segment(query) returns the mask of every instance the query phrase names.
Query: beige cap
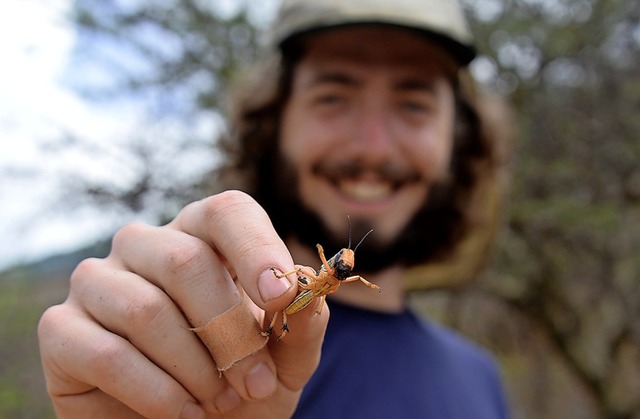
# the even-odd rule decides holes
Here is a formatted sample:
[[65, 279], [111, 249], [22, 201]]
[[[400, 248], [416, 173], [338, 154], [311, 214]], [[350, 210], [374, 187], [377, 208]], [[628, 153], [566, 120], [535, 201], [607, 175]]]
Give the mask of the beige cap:
[[417, 30], [441, 43], [446, 50], [454, 56], [461, 65], [467, 65], [475, 56], [473, 45], [473, 39], [462, 10], [457, 0], [283, 0], [280, 12], [272, 30], [272, 43], [284, 49], [288, 43], [299, 35], [319, 30], [348, 25], [361, 24], [384, 24]]

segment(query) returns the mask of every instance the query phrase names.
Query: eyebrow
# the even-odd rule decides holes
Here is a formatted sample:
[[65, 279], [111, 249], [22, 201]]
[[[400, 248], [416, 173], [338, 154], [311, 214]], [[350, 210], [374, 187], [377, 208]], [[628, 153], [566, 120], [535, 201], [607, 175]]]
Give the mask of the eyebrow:
[[314, 87], [318, 85], [325, 84], [337, 84], [347, 86], [357, 86], [362, 85], [362, 82], [358, 80], [354, 77], [340, 71], [323, 71], [315, 75], [312, 79], [307, 82], [307, 87]]
[[429, 80], [422, 78], [412, 77], [408, 77], [400, 80], [394, 84], [394, 89], [404, 91], [421, 91], [429, 93], [433, 93], [436, 92], [436, 80]]
[[[357, 78], [347, 73], [340, 71], [333, 70], [329, 71], [322, 71], [315, 75], [305, 85], [309, 88], [324, 84], [333, 84], [358, 87], [363, 85], [363, 82]], [[394, 90], [407, 92], [416, 91], [414, 92], [436, 93], [436, 80], [423, 78], [418, 76], [407, 76], [401, 78], [393, 84]]]

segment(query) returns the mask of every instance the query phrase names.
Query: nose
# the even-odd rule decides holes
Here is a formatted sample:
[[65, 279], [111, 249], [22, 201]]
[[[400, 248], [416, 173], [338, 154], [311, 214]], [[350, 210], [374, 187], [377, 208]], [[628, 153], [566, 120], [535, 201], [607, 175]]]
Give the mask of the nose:
[[366, 160], [373, 161], [388, 159], [393, 147], [393, 136], [388, 116], [382, 106], [370, 103], [363, 106], [356, 122], [352, 142], [353, 146], [361, 157]]

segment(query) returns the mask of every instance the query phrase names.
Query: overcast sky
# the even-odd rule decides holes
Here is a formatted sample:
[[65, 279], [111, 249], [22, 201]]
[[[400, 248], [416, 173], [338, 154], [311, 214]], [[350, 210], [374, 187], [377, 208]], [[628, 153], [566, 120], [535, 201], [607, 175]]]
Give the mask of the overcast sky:
[[64, 131], [82, 135], [89, 140], [97, 140], [99, 136], [95, 134], [106, 135], [125, 128], [126, 122], [106, 113], [99, 112], [59, 82], [74, 41], [74, 33], [63, 17], [70, 2], [64, 0], [3, 0], [0, 4], [0, 51], [3, 63], [0, 67], [0, 235], [0, 269], [18, 261], [29, 260], [51, 252], [70, 250], [92, 239], [106, 228], [103, 222], [91, 221], [95, 217], [77, 217], [72, 224], [64, 215], [47, 212], [63, 191], [57, 190], [57, 177], [71, 161], [82, 162], [72, 156], [66, 156], [69, 160], [51, 158], [51, 153], [44, 151], [41, 146], [61, 136]]

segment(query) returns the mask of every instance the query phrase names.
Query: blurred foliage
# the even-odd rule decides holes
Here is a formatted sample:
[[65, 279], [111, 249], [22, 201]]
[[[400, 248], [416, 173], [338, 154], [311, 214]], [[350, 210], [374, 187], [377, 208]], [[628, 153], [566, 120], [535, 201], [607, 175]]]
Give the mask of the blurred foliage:
[[[464, 0], [481, 55], [471, 69], [487, 90], [508, 96], [518, 113], [511, 197], [502, 237], [493, 263], [483, 280], [469, 288], [416, 294], [413, 303], [426, 313], [458, 329], [494, 351], [500, 357], [515, 418], [640, 418], [640, 256], [640, 117], [640, 2], [624, 0]], [[79, 66], [89, 64], [77, 88], [101, 101], [120, 95], [141, 96], [155, 124], [175, 117], [188, 124], [197, 116], [213, 117], [224, 112], [225, 87], [244, 64], [255, 59], [261, 33], [242, 7], [236, 15], [221, 17], [215, 2], [162, 0], [128, 3], [75, 0], [74, 17], [80, 39], [75, 56]], [[109, 184], [83, 184], [84, 192], [100, 205], [117, 203], [137, 212], [163, 198], [177, 208], [205, 191], [193, 180], [186, 195], [185, 184], [173, 185], [171, 174], [155, 175], [172, 156], [154, 157], [154, 145], [163, 142], [161, 131], [137, 153], [143, 168], [134, 187], [118, 188]], [[183, 138], [185, 150], [191, 146], [190, 138]], [[0, 399], [12, 391], [2, 388]]]
[[46, 283], [29, 281], [33, 276], [27, 267], [21, 267], [0, 274], [0, 418], [9, 418], [34, 419], [55, 417], [47, 395], [37, 347], [36, 326], [39, 318], [46, 307], [63, 300], [63, 296], [67, 288], [67, 278], [56, 278], [48, 277]]
[[108, 77], [97, 80], [85, 80], [89, 89], [84, 92], [91, 95], [152, 93], [155, 100], [148, 103], [157, 113], [179, 113], [187, 119], [191, 113], [207, 109], [218, 110], [224, 102], [225, 89], [234, 73], [256, 58], [258, 31], [249, 20], [247, 9], [240, 8], [234, 16], [222, 17], [216, 2], [206, 1], [183, 2], [175, 0], [156, 0], [152, 2], [132, 2], [125, 4], [117, 1], [101, 2], [90, 0], [76, 0], [72, 18], [78, 31], [79, 41], [76, 46], [76, 55], [79, 59], [79, 63], [92, 66], [98, 71], [108, 71]]
[[[553, 2], [524, 0], [520, 1], [468, 1], [480, 49], [493, 75], [488, 84], [495, 90], [508, 93], [518, 112], [518, 129], [509, 215], [496, 260], [485, 280], [472, 289], [460, 293], [447, 302], [455, 307], [473, 305], [484, 314], [483, 320], [497, 328], [475, 336], [506, 356], [505, 368], [516, 412], [528, 417], [581, 417], [640, 418], [640, 257], [640, 158], [640, 2], [613, 0], [582, 0]], [[474, 335], [468, 328], [477, 312], [464, 314], [464, 310], [448, 310], [447, 321]], [[500, 4], [491, 15], [481, 8], [488, 4]]]
[[[119, 181], [107, 176], [97, 180], [74, 174], [63, 179], [66, 193], [60, 205], [68, 208], [70, 199], [73, 206], [92, 205], [119, 213], [142, 215], [147, 219], [164, 222], [186, 203], [202, 197], [218, 156], [213, 149], [214, 138], [224, 127], [221, 116], [224, 112], [226, 91], [234, 75], [257, 55], [258, 29], [250, 22], [248, 10], [240, 7], [235, 14], [222, 16], [217, 2], [205, 1], [182, 2], [173, 0], [157, 0], [150, 2], [132, 2], [76, 0], [69, 17], [78, 32], [66, 82], [83, 95], [99, 103], [119, 103], [145, 110], [145, 117], [115, 152], [105, 146], [87, 145], [77, 138], [66, 138], [65, 146], [85, 147], [84, 153], [94, 155], [97, 161], [111, 161], [118, 169]], [[115, 138], [111, 147], [119, 142]]]

